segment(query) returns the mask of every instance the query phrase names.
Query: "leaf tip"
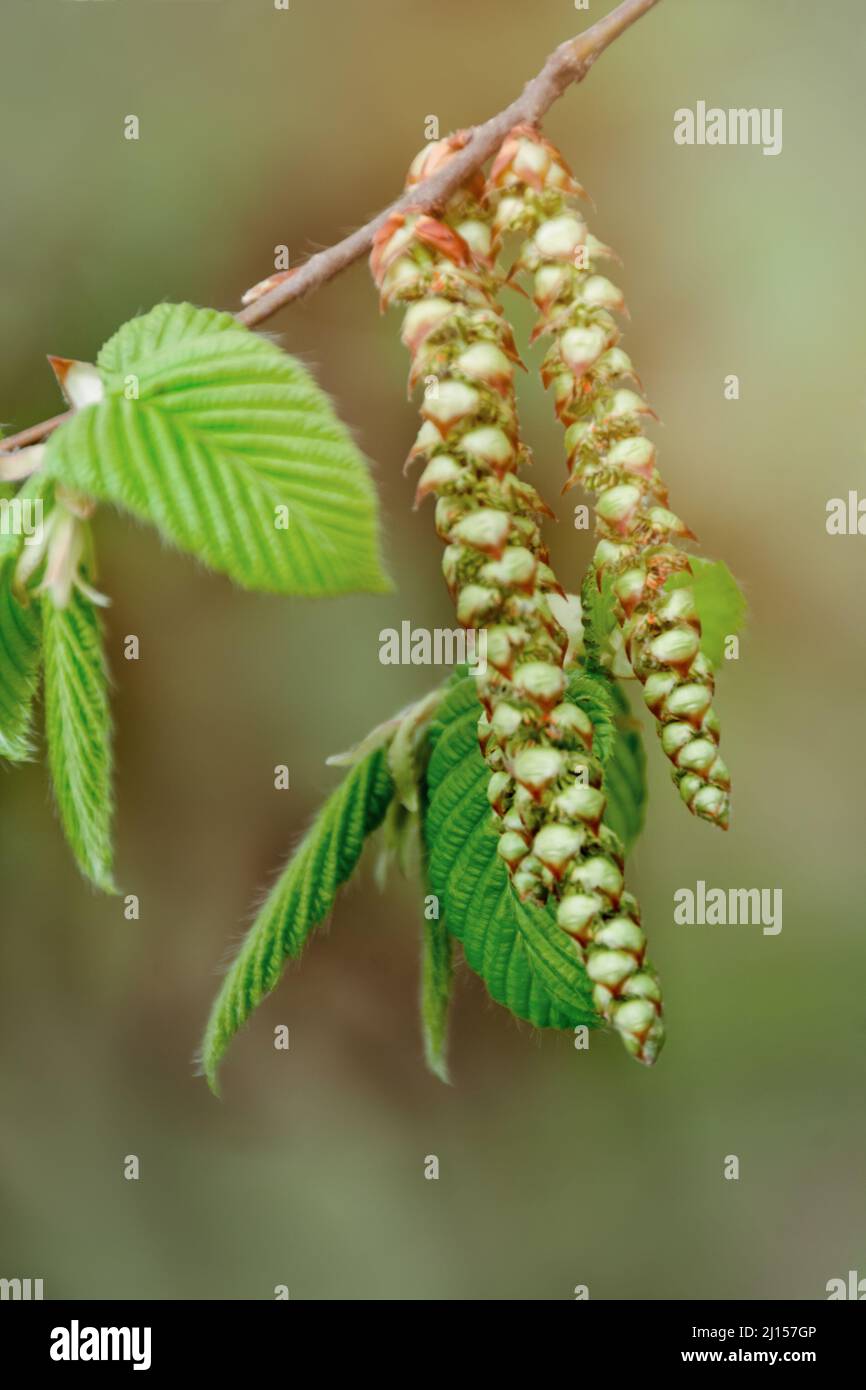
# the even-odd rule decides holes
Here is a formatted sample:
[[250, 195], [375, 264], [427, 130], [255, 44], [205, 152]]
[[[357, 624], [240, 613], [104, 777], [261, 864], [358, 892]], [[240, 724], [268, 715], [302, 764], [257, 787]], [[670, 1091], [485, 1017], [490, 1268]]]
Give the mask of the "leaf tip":
[[425, 1056], [426, 1064], [430, 1072], [442, 1083], [449, 1086], [453, 1085], [446, 1059], [443, 1055], [434, 1053], [431, 1049], [427, 1048]]

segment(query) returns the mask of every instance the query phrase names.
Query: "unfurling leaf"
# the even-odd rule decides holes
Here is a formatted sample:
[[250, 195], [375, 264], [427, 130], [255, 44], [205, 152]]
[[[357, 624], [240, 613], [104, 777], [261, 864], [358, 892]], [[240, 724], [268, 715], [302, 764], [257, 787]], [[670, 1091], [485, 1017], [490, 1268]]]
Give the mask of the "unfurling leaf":
[[591, 567], [584, 578], [581, 591], [581, 608], [584, 644], [587, 657], [593, 668], [603, 665], [611, 635], [617, 626], [616, 621], [611, 577], [608, 573], [601, 575], [600, 583]]
[[388, 769], [386, 748], [378, 747], [351, 767], [343, 783], [333, 792], [266, 899], [228, 971], [211, 1011], [202, 1048], [202, 1067], [212, 1090], [217, 1091], [217, 1069], [230, 1041], [265, 996], [274, 988], [287, 962], [298, 957], [312, 932], [330, 913], [339, 887], [348, 881], [359, 860], [366, 837], [381, 824], [395, 789]]
[[443, 1083], [449, 1081], [446, 1053], [448, 1015], [451, 996], [453, 975], [452, 960], [452, 941], [443, 917], [439, 916], [424, 920], [421, 989], [421, 1012], [425, 1057], [428, 1067]]
[[249, 589], [311, 595], [387, 590], [378, 555], [375, 493], [360, 452], [305, 368], [268, 340], [245, 329], [230, 315], [185, 305], [163, 305], [123, 326], [101, 350], [97, 363], [104, 384], [104, 399], [79, 410], [51, 436], [45, 459], [45, 472], [89, 497], [114, 503], [157, 527], [164, 538]]
[[616, 722], [616, 697], [613, 682], [601, 671], [584, 672], [578, 669], [570, 672], [567, 689], [567, 699], [582, 708], [589, 717], [593, 726], [592, 749], [603, 765], [607, 765], [614, 751], [617, 735]]
[[38, 685], [41, 656], [41, 615], [39, 602], [31, 595], [17, 595], [14, 586], [14, 573], [22, 541], [20, 537], [2, 535], [0, 539], [0, 757], [13, 762], [28, 761], [33, 755], [31, 732], [33, 703]]
[[627, 697], [617, 683], [612, 683], [610, 689], [615, 706], [616, 737], [612, 754], [604, 769], [604, 786], [607, 797], [605, 821], [619, 837], [627, 856], [643, 828], [647, 801], [646, 758], [640, 724], [632, 715]]
[[98, 613], [87, 597], [75, 588], [67, 607], [56, 607], [49, 591], [43, 595], [45, 724], [48, 759], [59, 817], [68, 841], [83, 873], [98, 887], [107, 892], [117, 892], [113, 880], [111, 823], [113, 810], [111, 728], [101, 626]]

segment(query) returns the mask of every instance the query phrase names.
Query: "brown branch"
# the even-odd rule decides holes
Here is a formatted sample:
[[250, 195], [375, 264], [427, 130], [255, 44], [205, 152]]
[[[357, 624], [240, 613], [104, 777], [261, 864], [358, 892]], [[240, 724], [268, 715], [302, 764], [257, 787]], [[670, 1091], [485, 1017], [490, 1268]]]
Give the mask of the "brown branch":
[[[369, 252], [376, 232], [393, 212], [410, 206], [430, 211], [438, 209], [497, 151], [509, 131], [520, 122], [537, 123], [572, 84], [581, 83], [600, 54], [635, 22], [657, 4], [659, 0], [622, 0], [621, 4], [579, 36], [564, 42], [549, 56], [540, 72], [526, 84], [520, 96], [502, 111], [474, 129], [466, 146], [432, 177], [416, 185], [362, 227], [334, 245], [312, 256], [288, 277], [237, 314], [238, 321], [250, 328], [265, 322], [290, 303], [316, 290]], [[69, 411], [0, 441], [0, 453], [41, 441], [68, 417]]]
[[73, 412], [70, 410], [27, 428], [14, 435], [0, 439], [0, 454], [40, 442], [50, 434], [56, 428], [70, 418]]

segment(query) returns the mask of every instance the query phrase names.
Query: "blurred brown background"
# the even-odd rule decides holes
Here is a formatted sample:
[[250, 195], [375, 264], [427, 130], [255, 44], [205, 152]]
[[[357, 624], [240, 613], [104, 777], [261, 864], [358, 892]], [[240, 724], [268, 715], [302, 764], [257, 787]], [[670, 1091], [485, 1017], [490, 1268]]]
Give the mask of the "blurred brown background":
[[[382, 321], [363, 265], [269, 325], [315, 369], [372, 461], [380, 490], [394, 596], [312, 603], [243, 595], [114, 513], [97, 518], [116, 692], [120, 883], [141, 897], [141, 922], [87, 890], [61, 841], [41, 765], [0, 777], [0, 1181], [0, 1275], [44, 1277], [47, 1297], [268, 1298], [284, 1282], [294, 1298], [568, 1298], [584, 1282], [594, 1298], [823, 1297], [827, 1279], [866, 1266], [864, 1207], [866, 991], [863, 909], [862, 584], [866, 539], [826, 536], [825, 501], [865, 487], [863, 81], [866, 17], [856, 0], [817, 10], [797, 0], [663, 0], [553, 111], [546, 126], [598, 203], [592, 229], [619, 249], [632, 320], [625, 343], [666, 426], [658, 438], [674, 505], [747, 588], [752, 613], [740, 660], [722, 671], [718, 702], [735, 789], [733, 828], [726, 838], [688, 817], [675, 799], [659, 749], [650, 744], [651, 821], [631, 866], [667, 994], [670, 1045], [653, 1074], [628, 1063], [617, 1040], [595, 1033], [589, 1053], [514, 1023], [463, 967], [458, 980], [449, 1089], [425, 1073], [416, 1022], [419, 890], [398, 880], [382, 898], [365, 875], [228, 1056], [219, 1103], [195, 1076], [192, 1060], [219, 974], [252, 906], [336, 777], [323, 760], [430, 685], [438, 673], [378, 664], [378, 632], [404, 618], [425, 626], [453, 624], [429, 512], [414, 514], [400, 467], [416, 428], [396, 315]], [[611, 7], [553, 3], [292, 0], [288, 14], [264, 0], [175, 3], [6, 0], [1, 21], [0, 419], [17, 429], [60, 409], [45, 352], [91, 359], [116, 325], [165, 298], [233, 308], [285, 242], [295, 260], [355, 226], [394, 196], [430, 113], [447, 129], [482, 119], [512, 98], [554, 45]], [[672, 893], [702, 878], [712, 885], [784, 889], [784, 931], [673, 926]], [[672, 112], [697, 103], [784, 108], [784, 149], [675, 147]], [[555, 501], [563, 474], [561, 434], [533, 381], [522, 390], [540, 489]], [[575, 585], [591, 550], [561, 504], [553, 558]], [[141, 662], [122, 660], [123, 635], [141, 636]], [[273, 790], [274, 764], [291, 766], [291, 792]], [[291, 1052], [273, 1051], [274, 1024], [291, 1027]], [[740, 402], [723, 400], [724, 375], [741, 376]], [[123, 1181], [127, 1153], [140, 1155], [141, 1181]], [[740, 1182], [722, 1179], [726, 1154], [740, 1156]], [[441, 1181], [424, 1181], [423, 1158], [440, 1156]], [[141, 119], [139, 143], [121, 138], [128, 113]]]

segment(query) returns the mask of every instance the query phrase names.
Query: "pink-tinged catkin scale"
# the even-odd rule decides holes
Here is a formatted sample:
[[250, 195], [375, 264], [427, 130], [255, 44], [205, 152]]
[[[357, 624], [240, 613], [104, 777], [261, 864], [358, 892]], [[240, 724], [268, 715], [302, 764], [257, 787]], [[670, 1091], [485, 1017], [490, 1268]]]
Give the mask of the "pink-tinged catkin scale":
[[614, 254], [589, 234], [576, 200], [583, 195], [557, 149], [533, 126], [523, 125], [512, 130], [495, 160], [485, 194], [498, 241], [509, 230], [527, 234], [508, 279], [523, 273], [532, 276], [532, 295], [540, 316], [533, 335], [553, 338], [542, 368], [543, 383], [553, 392], [556, 413], [564, 425], [569, 475], [566, 488], [579, 484], [596, 495], [597, 548], [594, 561], [599, 583], [609, 574], [625, 649], [654, 717], [682, 799], [693, 813], [727, 829], [730, 809], [730, 777], [718, 750], [719, 728], [712, 706], [713, 670], [700, 649], [700, 626], [691, 589], [665, 590], [666, 578], [691, 566], [678, 542], [695, 537], [670, 507], [657, 467], [655, 447], [642, 431], [654, 413], [628, 381], [639, 386], [630, 361], [620, 345], [614, 313], [625, 311], [622, 293], [596, 266]]
[[[567, 635], [550, 610], [549, 593], [562, 593], [541, 538], [538, 518], [551, 512], [530, 484], [516, 474], [530, 453], [520, 436], [513, 382], [517, 356], [510, 327], [500, 310], [492, 253], [496, 232], [489, 208], [479, 201], [484, 182], [478, 179], [456, 195], [440, 218], [412, 209], [392, 216], [376, 236], [370, 266], [384, 305], [404, 305], [403, 340], [411, 355], [410, 385], [423, 382], [422, 425], [409, 459], [421, 467], [415, 502], [434, 495], [436, 531], [445, 544], [443, 570], [461, 624], [487, 631], [487, 670], [477, 678], [480, 701], [479, 742], [490, 771], [489, 801], [501, 831], [498, 850], [520, 899], [540, 904], [556, 899], [558, 924], [570, 936], [590, 978], [597, 1007], [621, 1035], [629, 1052], [646, 1064], [654, 1062], [664, 1041], [660, 987], [648, 961], [637, 901], [624, 890], [622, 844], [602, 820], [605, 805], [601, 766], [592, 749], [593, 725], [585, 713], [565, 699]], [[409, 188], [439, 167], [466, 143], [464, 133], [427, 146], [410, 167]], [[554, 249], [579, 245], [581, 231], [569, 222], [550, 233]], [[578, 355], [592, 346], [573, 339], [569, 350]]]

